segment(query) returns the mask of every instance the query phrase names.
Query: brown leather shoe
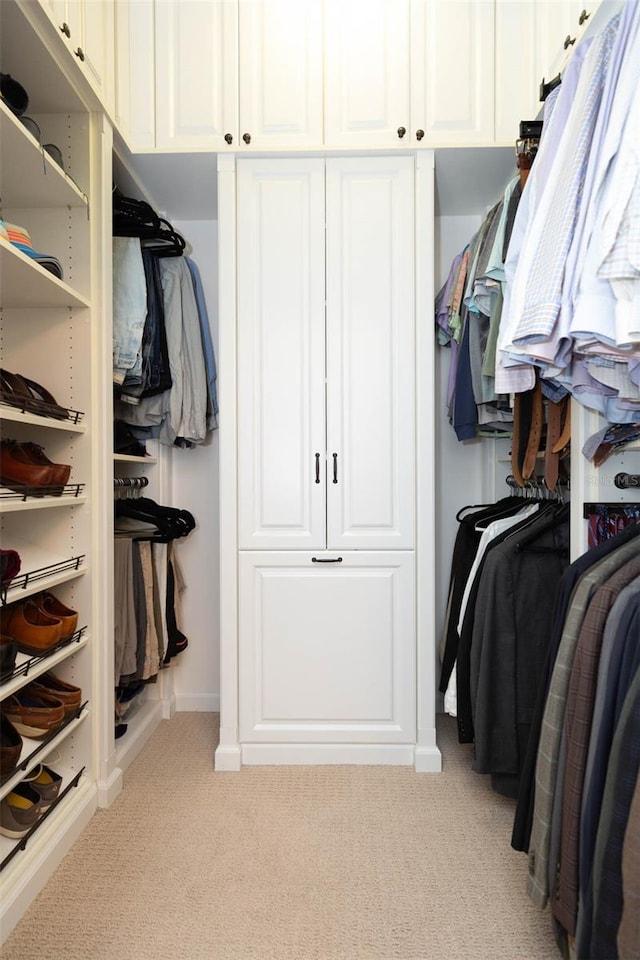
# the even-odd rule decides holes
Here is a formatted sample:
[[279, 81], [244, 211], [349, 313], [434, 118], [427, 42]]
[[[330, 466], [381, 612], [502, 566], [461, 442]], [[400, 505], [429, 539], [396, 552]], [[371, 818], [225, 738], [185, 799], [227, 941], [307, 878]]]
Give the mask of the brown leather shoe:
[[19, 761], [23, 743], [22, 739], [15, 727], [3, 712], [0, 716], [0, 780], [6, 779], [15, 769]]
[[45, 655], [53, 650], [59, 644], [62, 637], [62, 623], [59, 619], [41, 611], [32, 599], [23, 602], [11, 604], [2, 608], [0, 612], [0, 628], [2, 633], [14, 639], [19, 651], [25, 653], [33, 655]]
[[37, 466], [48, 466], [51, 470], [51, 482], [56, 485], [56, 489], [50, 492], [54, 494], [62, 494], [62, 489], [69, 479], [71, 469], [70, 465], [53, 463], [46, 457], [42, 446], [31, 442], [26, 442], [17, 444], [25, 458], [33, 464]]
[[[0, 443], [0, 484], [23, 493], [25, 487], [38, 489], [49, 486], [54, 483], [50, 465], [34, 464], [15, 441], [3, 440]], [[43, 489], [39, 495], [44, 495], [48, 492]]]
[[34, 602], [41, 612], [49, 616], [57, 619], [61, 621], [61, 640], [69, 639], [77, 629], [78, 613], [74, 610], [66, 606], [49, 591], [34, 597]]
[[17, 647], [13, 638], [2, 634], [0, 637], [0, 681], [3, 681], [11, 676], [14, 670], [17, 652]]
[[70, 717], [76, 713], [81, 704], [82, 696], [82, 692], [81, 688], [74, 686], [63, 681], [50, 672], [48, 672], [27, 685], [26, 689], [30, 690], [36, 694], [43, 693], [56, 697], [63, 702], [65, 710], [65, 717]]
[[3, 713], [21, 736], [36, 739], [43, 739], [55, 732], [62, 726], [65, 718], [64, 704], [56, 697], [43, 693], [36, 694], [24, 688], [3, 701]]

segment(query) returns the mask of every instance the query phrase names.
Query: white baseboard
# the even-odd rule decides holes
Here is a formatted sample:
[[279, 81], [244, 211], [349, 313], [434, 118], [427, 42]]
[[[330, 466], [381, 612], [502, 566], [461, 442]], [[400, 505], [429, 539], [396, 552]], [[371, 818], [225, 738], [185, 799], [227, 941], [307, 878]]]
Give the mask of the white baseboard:
[[175, 698], [176, 702], [176, 710], [179, 712], [209, 712], [220, 713], [220, 695], [212, 693], [210, 694], [183, 694], [177, 693]]
[[244, 743], [242, 747], [242, 763], [249, 765], [338, 764], [388, 765], [404, 765], [409, 766], [414, 764], [414, 744], [366, 744], [348, 743], [342, 744], [290, 743], [250, 744]]

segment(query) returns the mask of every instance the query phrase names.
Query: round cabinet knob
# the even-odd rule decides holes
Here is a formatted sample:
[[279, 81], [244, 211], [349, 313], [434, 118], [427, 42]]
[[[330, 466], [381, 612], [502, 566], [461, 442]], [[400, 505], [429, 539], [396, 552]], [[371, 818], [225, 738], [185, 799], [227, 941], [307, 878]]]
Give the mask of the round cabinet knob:
[[67, 38], [70, 38], [70, 29], [67, 23], [63, 21], [63, 23], [60, 27], [61, 32], [65, 34]]
[[422, 140], [424, 136], [424, 130], [420, 129], [419, 128], [416, 132], [416, 137], [418, 141]]
[[85, 56], [83, 51], [81, 47], [78, 47], [76, 51], [75, 50], [75, 55], [82, 61], [84, 62], [85, 58]]
[[401, 126], [397, 129], [398, 136], [401, 140], [405, 135], [406, 133], [406, 128]]
[[225, 134], [224, 138], [227, 144], [232, 144], [233, 140], [233, 138], [232, 134], [228, 133], [226, 134]]
[[242, 138], [245, 143], [245, 144], [249, 144], [251, 141], [251, 136], [249, 133], [245, 133]]
[[571, 38], [569, 34], [568, 34], [564, 42], [564, 49], [567, 50], [569, 46], [575, 44], [576, 40], [576, 38]]
[[585, 21], [590, 18], [590, 13], [587, 13], [586, 9], [583, 9], [580, 15], [579, 20], [579, 25], [581, 25], [582, 26]]

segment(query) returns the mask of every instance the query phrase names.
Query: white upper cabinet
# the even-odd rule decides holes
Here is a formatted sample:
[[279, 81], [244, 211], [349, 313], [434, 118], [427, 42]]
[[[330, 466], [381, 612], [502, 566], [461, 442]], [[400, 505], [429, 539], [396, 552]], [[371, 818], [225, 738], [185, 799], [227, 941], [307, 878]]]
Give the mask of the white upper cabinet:
[[409, 0], [324, 0], [325, 29], [325, 141], [328, 146], [352, 146], [357, 147], [406, 145], [410, 139], [410, 31]]
[[155, 145], [155, 61], [153, 40], [154, 34], [154, 0], [116, 0], [115, 10], [116, 62], [115, 123], [127, 143], [134, 149], [152, 149]]
[[[411, 86], [414, 100], [427, 99], [424, 107], [415, 106], [414, 111], [424, 116], [425, 143], [431, 145], [494, 143], [494, 0], [414, 0], [412, 5], [414, 48], [414, 62], [421, 64], [425, 74], [424, 85], [419, 81]], [[422, 44], [422, 52], [415, 51], [415, 44]], [[419, 28], [418, 21], [423, 19], [424, 27]]]
[[42, 4], [51, 19], [67, 40], [69, 48], [94, 90], [109, 113], [113, 113], [114, 101], [114, 52], [115, 48], [114, 33], [114, 1], [98, 2], [94, 0], [42, 0]]
[[548, 82], [557, 76], [572, 53], [576, 43], [599, 4], [595, 2], [568, 0], [496, 0], [495, 51], [496, 128], [495, 137], [497, 143], [513, 143], [518, 136], [519, 121], [535, 119], [540, 109], [540, 87], [543, 80]]
[[237, 0], [163, 0], [155, 5], [156, 143], [157, 149], [205, 149], [216, 150], [225, 145], [225, 136], [231, 136], [237, 127]]
[[240, 148], [250, 144], [257, 148], [285, 145], [292, 147], [319, 146], [322, 142], [323, 102], [322, 91], [322, 8], [319, 0], [239, 0], [239, 129], [234, 134], [233, 144], [239, 143]]
[[325, 514], [324, 253], [324, 161], [300, 158], [276, 161], [238, 161], [238, 348], [240, 359], [238, 374], [238, 494], [242, 508], [239, 515], [239, 544], [241, 549], [297, 548], [320, 549], [325, 545]]
[[414, 170], [412, 157], [331, 158], [327, 162], [327, 433], [328, 472], [327, 493], [327, 538], [330, 549], [412, 549], [414, 545], [414, 207]]

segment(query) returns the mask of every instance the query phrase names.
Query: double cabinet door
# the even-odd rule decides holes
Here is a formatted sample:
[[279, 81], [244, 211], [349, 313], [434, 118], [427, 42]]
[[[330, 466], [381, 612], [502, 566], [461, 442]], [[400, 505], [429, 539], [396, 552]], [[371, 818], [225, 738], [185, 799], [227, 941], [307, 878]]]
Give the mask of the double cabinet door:
[[414, 543], [414, 159], [408, 156], [354, 158], [238, 159], [238, 430], [239, 550], [411, 550]]

